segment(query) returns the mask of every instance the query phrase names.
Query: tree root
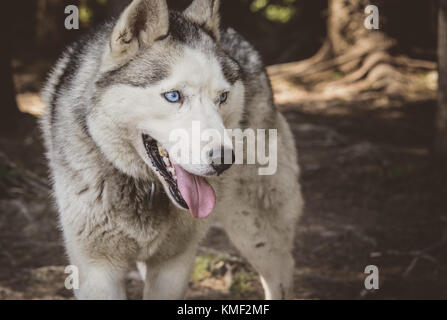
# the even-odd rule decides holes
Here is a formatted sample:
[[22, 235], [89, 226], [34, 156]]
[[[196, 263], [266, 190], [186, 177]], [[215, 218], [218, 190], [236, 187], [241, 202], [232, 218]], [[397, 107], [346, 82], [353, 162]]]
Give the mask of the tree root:
[[329, 59], [324, 58], [329, 56], [327, 50], [330, 50], [330, 45], [325, 43], [320, 51], [312, 58], [299, 62], [288, 63], [269, 67], [269, 73], [272, 77], [279, 76], [284, 77], [301, 78], [308, 75], [326, 71], [329, 69], [338, 69], [342, 70], [346, 65], [353, 65], [356, 60], [361, 61], [364, 57], [366, 55], [379, 51], [385, 51], [391, 47], [393, 43], [392, 41], [380, 43], [381, 44], [374, 44], [369, 41], [359, 41], [359, 44], [354, 47], [345, 54]]
[[[313, 57], [305, 61], [274, 66], [267, 68], [277, 95], [276, 99], [279, 104], [284, 104], [286, 109], [290, 108], [293, 103], [298, 104], [313, 103], [322, 104], [326, 102], [330, 106], [334, 101], [353, 102], [361, 102], [377, 99], [401, 98], [402, 100], [420, 89], [416, 88], [413, 80], [417, 79], [417, 75], [429, 71], [435, 71], [438, 65], [434, 62], [413, 59], [403, 56], [392, 57], [387, 50], [395, 43], [391, 40], [377, 44], [370, 41], [359, 40], [359, 44], [343, 55], [331, 58], [328, 52], [331, 46], [326, 43], [320, 51]], [[422, 84], [423, 90], [427, 89], [426, 84]]]

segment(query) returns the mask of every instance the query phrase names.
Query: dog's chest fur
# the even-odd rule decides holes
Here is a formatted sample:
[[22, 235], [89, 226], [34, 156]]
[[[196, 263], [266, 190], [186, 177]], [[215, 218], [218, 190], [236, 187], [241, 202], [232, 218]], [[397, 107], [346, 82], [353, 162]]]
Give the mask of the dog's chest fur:
[[88, 171], [72, 171], [66, 169], [77, 165], [73, 163], [64, 166], [64, 186], [73, 186], [61, 191], [62, 200], [59, 205], [63, 206], [65, 214], [61, 216], [62, 226], [69, 224], [79, 242], [83, 244], [85, 249], [96, 255], [105, 253], [120, 260], [146, 260], [155, 256], [160, 250], [165, 255], [175, 255], [183, 249], [182, 242], [176, 239], [188, 239], [193, 236], [199, 224], [194, 224], [188, 213], [179, 210], [173, 207], [163, 189], [156, 181], [154, 185], [150, 179], [138, 179], [123, 174], [105, 160], [98, 149], [88, 156], [84, 156], [84, 164]]

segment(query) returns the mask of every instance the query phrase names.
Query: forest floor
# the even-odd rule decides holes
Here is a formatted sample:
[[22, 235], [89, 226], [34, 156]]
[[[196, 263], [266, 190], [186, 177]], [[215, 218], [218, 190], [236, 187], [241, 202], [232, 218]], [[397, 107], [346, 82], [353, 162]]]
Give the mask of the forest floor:
[[[447, 183], [431, 164], [429, 148], [433, 138], [434, 96], [433, 91], [410, 102], [388, 99], [380, 104], [364, 101], [360, 105], [341, 101], [313, 109], [307, 104], [279, 101], [279, 108], [284, 110], [295, 136], [302, 170], [301, 182], [306, 202], [305, 214], [297, 226], [294, 254], [296, 260], [295, 279], [295, 299], [386, 299], [447, 298], [447, 204]], [[46, 167], [38, 129], [33, 128], [28, 136], [10, 140], [0, 139], [0, 299], [73, 299], [72, 293], [64, 287], [66, 259], [56, 214], [49, 192]], [[215, 225], [201, 245], [187, 295], [188, 299], [259, 299], [263, 297], [262, 287], [254, 271], [238, 253], [220, 227]], [[27, 73], [19, 67], [19, 103], [38, 108], [35, 83], [41, 83], [41, 79], [33, 73]], [[367, 291], [364, 286], [365, 267], [369, 265], [377, 265], [380, 273], [380, 286], [379, 290]], [[127, 276], [129, 298], [136, 299], [141, 297], [142, 283], [134, 270]]]

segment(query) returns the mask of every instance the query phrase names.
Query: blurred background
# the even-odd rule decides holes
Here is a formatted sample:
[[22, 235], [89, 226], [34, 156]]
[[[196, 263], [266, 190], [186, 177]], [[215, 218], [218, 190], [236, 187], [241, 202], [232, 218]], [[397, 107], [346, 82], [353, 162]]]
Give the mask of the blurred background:
[[[307, 205], [305, 214], [298, 228], [296, 240], [296, 299], [360, 299], [447, 298], [447, 220], [447, 81], [447, 5], [445, 0], [312, 0], [222, 0], [222, 25], [234, 27], [260, 51], [272, 80], [277, 106], [287, 117], [295, 134], [302, 170], [301, 181]], [[0, 74], [3, 101], [0, 110], [0, 299], [72, 299], [72, 293], [64, 288], [66, 259], [52, 198], [37, 120], [44, 110], [39, 94], [50, 68], [66, 46], [96, 26], [118, 15], [130, 1], [119, 0], [16, 0], [2, 3]], [[231, 245], [217, 224], [202, 244], [188, 291], [188, 298], [248, 299], [263, 298], [261, 286], [253, 270]], [[380, 272], [380, 290], [367, 291], [364, 286], [366, 265], [377, 265]], [[80, 9], [80, 30], [66, 30], [64, 8], [74, 4]], [[369, 30], [364, 27], [365, 9], [371, 3], [379, 8], [380, 30]], [[128, 274], [129, 298], [139, 298], [142, 285], [136, 272]], [[167, 0], [171, 9], [185, 9], [191, 0]]]

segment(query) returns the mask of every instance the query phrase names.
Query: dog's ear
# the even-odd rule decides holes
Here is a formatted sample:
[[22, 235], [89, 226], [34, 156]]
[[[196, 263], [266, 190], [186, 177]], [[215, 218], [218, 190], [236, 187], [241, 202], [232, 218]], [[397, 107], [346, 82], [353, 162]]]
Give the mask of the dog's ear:
[[220, 17], [219, 12], [220, 4], [220, 0], [194, 0], [193, 2], [184, 12], [185, 17], [190, 20], [202, 26], [213, 34], [218, 41], [220, 38]]
[[166, 0], [134, 0], [125, 10], [121, 15], [113, 30], [110, 44], [111, 54], [112, 58], [122, 60], [133, 56], [141, 49], [147, 48], [157, 39], [168, 34], [169, 26], [169, 15]]

